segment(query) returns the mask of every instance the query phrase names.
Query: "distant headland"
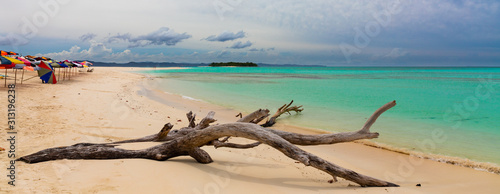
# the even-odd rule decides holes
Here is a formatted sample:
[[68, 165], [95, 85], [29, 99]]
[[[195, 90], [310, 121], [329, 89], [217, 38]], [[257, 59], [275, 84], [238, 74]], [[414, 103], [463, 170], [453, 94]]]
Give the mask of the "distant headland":
[[215, 63], [217, 62], [213, 62], [208, 66], [213, 67], [226, 67], [230, 66], [239, 67], [257, 67], [259, 66], [255, 63], [249, 62], [223, 62]]
[[[128, 62], [124, 63], [108, 62], [101, 62], [97, 61], [85, 60], [94, 64], [94, 66], [115, 67], [205, 67], [211, 64], [208, 63], [189, 63], [167, 62]], [[288, 64], [275, 64], [257, 63], [258, 67], [325, 67], [327, 66], [319, 65], [310, 65]], [[79, 61], [86, 61], [84, 60], [76, 60]]]

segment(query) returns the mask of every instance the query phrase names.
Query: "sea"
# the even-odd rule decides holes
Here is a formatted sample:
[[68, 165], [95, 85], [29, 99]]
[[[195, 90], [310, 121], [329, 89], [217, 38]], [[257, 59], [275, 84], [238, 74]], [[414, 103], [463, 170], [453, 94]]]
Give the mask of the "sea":
[[302, 113], [281, 116], [277, 122], [332, 132], [344, 132], [359, 130], [371, 114], [381, 106], [395, 99], [397, 105], [380, 116], [375, 124], [371, 127], [371, 131], [380, 133], [380, 138], [369, 140], [382, 147], [397, 150], [413, 155], [465, 166], [491, 171], [498, 173], [500, 161], [500, 68], [442, 67], [190, 67], [181, 69], [169, 69], [140, 71], [158, 79], [156, 88], [166, 92], [184, 96], [186, 98], [215, 104], [248, 113], [261, 108], [268, 108], [272, 113], [281, 106], [293, 100], [295, 105], [302, 105], [304, 109]]

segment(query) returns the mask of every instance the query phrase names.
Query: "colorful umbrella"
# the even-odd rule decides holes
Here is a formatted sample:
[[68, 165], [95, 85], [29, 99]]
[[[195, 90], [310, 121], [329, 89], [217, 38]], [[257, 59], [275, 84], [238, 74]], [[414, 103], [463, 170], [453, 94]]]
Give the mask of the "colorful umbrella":
[[18, 55], [18, 53], [13, 52], [9, 52], [1, 50], [0, 49], [0, 54], [1, 56], [10, 55]]
[[[34, 71], [33, 67], [31, 67], [32, 63], [26, 59], [22, 57], [17, 57], [17, 59], [24, 62], [25, 66], [22, 67], [23, 71], [21, 79], [21, 84], [23, 83], [24, 75], [24, 70], [27, 70]], [[16, 67], [17, 69], [17, 64]]]
[[72, 67], [75, 67], [76, 65], [72, 63], [71, 63], [67, 60], [65, 60], [64, 63], [66, 65], [69, 67], [68, 72], [69, 70], [67, 78], [70, 79], [71, 75], [71, 71]]
[[[64, 63], [66, 62], [59, 61], [61, 62], [57, 62], [60, 66], [61, 68], [65, 68], [70, 67], [66, 64]], [[65, 80], [66, 76], [66, 69], [64, 69], [63, 72], [63, 80]]]
[[45, 82], [43, 83], [49, 83], [56, 84], [57, 82], [52, 66], [50, 64], [46, 64], [46, 63], [42, 61], [38, 66], [40, 67], [40, 70], [38, 70], [38, 75], [39, 75], [41, 80]]
[[29, 66], [25, 66], [23, 69], [30, 71], [35, 71], [33, 67]]
[[62, 68], [66, 68], [69, 66], [67, 65], [63, 62], [57, 62]]
[[77, 66], [73, 64], [68, 62], [64, 62], [64, 64], [65, 64], [69, 67], [74, 67]]
[[[0, 56], [0, 69], [5, 69], [5, 75], [7, 75], [7, 69], [15, 68], [16, 64], [22, 64], [24, 67], [24, 62], [16, 59], [5, 56]], [[17, 69], [16, 71], [15, 82], [17, 81]], [[5, 81], [5, 87], [7, 86], [6, 82], [6, 78]]]
[[84, 61], [80, 63], [84, 66], [82, 67], [87, 67], [91, 65], [92, 65], [92, 63], [85, 61]]
[[23, 62], [24, 62], [25, 65], [30, 66], [33, 64], [28, 60], [22, 57], [17, 57], [17, 59]]
[[[62, 66], [57, 62], [51, 62], [53, 63], [48, 63], [54, 68], [60, 69], [59, 70], [59, 71], [57, 79], [60, 80], [60, 74]], [[56, 72], [54, 69], [54, 74]]]
[[61, 68], [61, 65], [59, 63], [55, 62], [47, 62], [45, 63], [49, 64], [54, 68]]
[[8, 69], [12, 68], [16, 66], [16, 64], [23, 64], [25, 63], [16, 59], [5, 56], [0, 56], [0, 69]]

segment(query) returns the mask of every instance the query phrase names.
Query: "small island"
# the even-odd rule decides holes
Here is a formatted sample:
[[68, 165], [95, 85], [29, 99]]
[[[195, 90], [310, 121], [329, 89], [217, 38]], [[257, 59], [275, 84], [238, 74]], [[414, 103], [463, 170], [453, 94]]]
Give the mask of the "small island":
[[208, 66], [213, 67], [227, 67], [231, 66], [238, 67], [257, 67], [259, 66], [255, 63], [249, 62], [242, 63], [244, 62], [223, 62], [215, 63], [217, 62], [213, 62]]

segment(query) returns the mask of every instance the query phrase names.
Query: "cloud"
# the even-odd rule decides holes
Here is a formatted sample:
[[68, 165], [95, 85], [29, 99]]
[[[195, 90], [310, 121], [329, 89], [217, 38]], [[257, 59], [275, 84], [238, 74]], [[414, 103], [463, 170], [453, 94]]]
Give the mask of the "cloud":
[[226, 50], [221, 51], [220, 53], [218, 53], [216, 57], [219, 58], [221, 58], [227, 56], [231, 54], [231, 52]]
[[29, 40], [19, 35], [12, 33], [10, 33], [5, 36], [0, 35], [0, 45], [3, 46], [9, 45], [10, 46], [16, 46], [25, 45], [29, 43]]
[[392, 49], [390, 53], [384, 56], [386, 57], [393, 58], [393, 59], [396, 58], [404, 56], [409, 53], [400, 48], [395, 48], [393, 49]]
[[273, 51], [276, 49], [273, 47], [271, 48], [264, 49], [264, 48], [259, 49], [255, 48], [249, 49], [249, 51], [255, 52], [260, 51], [258, 52]]
[[248, 50], [254, 52], [259, 51], [263, 52], [265, 50], [261, 48], [262, 49], [251, 48], [253, 49], [250, 49]]
[[109, 37], [106, 42], [111, 43], [117, 42], [119, 40], [127, 41], [131, 44], [127, 45], [131, 48], [136, 47], [143, 47], [151, 45], [160, 45], [173, 46], [185, 39], [191, 38], [192, 36], [186, 33], [181, 33], [183, 34], [178, 33], [171, 29], [167, 27], [162, 27], [156, 31], [152, 32], [148, 34], [135, 37], [128, 33], [124, 34], [118, 34], [114, 36]]
[[84, 42], [91, 40], [92, 40], [98, 35], [93, 33], [92, 33], [89, 33], [85, 34], [79, 37], [80, 40]]
[[246, 36], [246, 33], [242, 31], [240, 31], [235, 34], [233, 32], [225, 31], [220, 34], [216, 36], [214, 35], [212, 35], [204, 39], [204, 40], [211, 41], [216, 41], [221, 42], [230, 41], [238, 39], [243, 38]]
[[82, 51], [83, 53], [89, 55], [87, 56], [96, 57], [100, 57], [108, 55], [112, 53], [112, 49], [111, 48], [107, 48], [103, 43], [93, 42], [92, 41], [90, 48], [87, 50]]
[[102, 58], [108, 56], [113, 53], [112, 49], [107, 47], [102, 43], [91, 41], [91, 44], [88, 50], [81, 50], [81, 47], [80, 47], [76, 45], [70, 48], [69, 51], [64, 50], [60, 52], [43, 54], [36, 54], [39, 55], [45, 56], [59, 60], [64, 60], [68, 59], [73, 60], [93, 59], [91, 60]]
[[[41, 9], [38, 5], [14, 1], [2, 12], [6, 21], [15, 21], [26, 16], [30, 22], [8, 22], [0, 30], [0, 47], [13, 44], [7, 34], [11, 32], [29, 33], [37, 36], [28, 40], [14, 42], [27, 44], [16, 49], [25, 53], [43, 53], [67, 51], [75, 44], [81, 47], [77, 54], [84, 50], [88, 50], [89, 40], [104, 42], [103, 48], [112, 49], [117, 53], [129, 49], [138, 56], [159, 60], [188, 62], [196, 60], [192, 57], [186, 57], [185, 53], [199, 52], [200, 62], [204, 59], [216, 59], [216, 55], [224, 50], [234, 52], [226, 55], [238, 57], [237, 52], [249, 52], [249, 61], [262, 62], [287, 63], [291, 61], [302, 64], [371, 64], [395, 61], [402, 64], [428, 60], [442, 61], [451, 63], [458, 60], [455, 56], [465, 53], [475, 53], [466, 57], [484, 60], [484, 54], [500, 57], [500, 22], [496, 18], [500, 18], [500, 1], [444, 0], [440, 1], [428, 0], [415, 1], [383, 0], [357, 1], [346, 0], [334, 1], [317, 1], [283, 0], [269, 1], [257, 0], [243, 5], [234, 5], [231, 10], [225, 10], [225, 22], [218, 21], [217, 10], [211, 9], [213, 2], [168, 1], [157, 1], [161, 6], [150, 7], [146, 10], [136, 9], [141, 2], [126, 0], [121, 4], [105, 3], [108, 10], [90, 9], [97, 3], [103, 3], [96, 0], [88, 0], [81, 3], [64, 5], [65, 9], [77, 9], [88, 10], [85, 18], [69, 12], [60, 12], [56, 18], [68, 18], [64, 21], [49, 21], [50, 27], [39, 27], [42, 18], [37, 22], [32, 20], [33, 14], [19, 13], [15, 8], [25, 4], [30, 6], [29, 13], [35, 13]], [[360, 49], [351, 55], [352, 63], [348, 63], [343, 53], [338, 48], [346, 43]], [[101, 20], [106, 15], [114, 15], [122, 19], [111, 24], [106, 20]], [[166, 26], [164, 18], [177, 18], [168, 22], [168, 28], [164, 29], [159, 27]], [[98, 37], [86, 36], [79, 37], [88, 32], [96, 33]], [[280, 57], [262, 58], [270, 53], [276, 54]], [[252, 45], [241, 49], [250, 38]], [[135, 10], [138, 14], [130, 14], [122, 10]], [[216, 50], [213, 55], [208, 56], [208, 50]], [[162, 34], [169, 32], [174, 34], [169, 37]], [[180, 46], [174, 48], [164, 49], [170, 45]], [[266, 50], [271, 47], [276, 47], [276, 51]], [[88, 41], [84, 45], [80, 39]], [[165, 56], [158, 55], [163, 51]], [[121, 57], [112, 60], [123, 60]], [[330, 52], [334, 48], [335, 53]]]
[[109, 43], [115, 43], [119, 41], [126, 41], [130, 40], [132, 36], [128, 33], [124, 34], [117, 33], [119, 34], [112, 36], [108, 38], [107, 38], [106, 42]]
[[228, 48], [239, 49], [240, 49], [252, 46], [252, 43], [249, 41], [245, 42], [247, 43], [241, 43], [243, 42], [239, 41], [237, 42], [236, 42], [231, 46]]

